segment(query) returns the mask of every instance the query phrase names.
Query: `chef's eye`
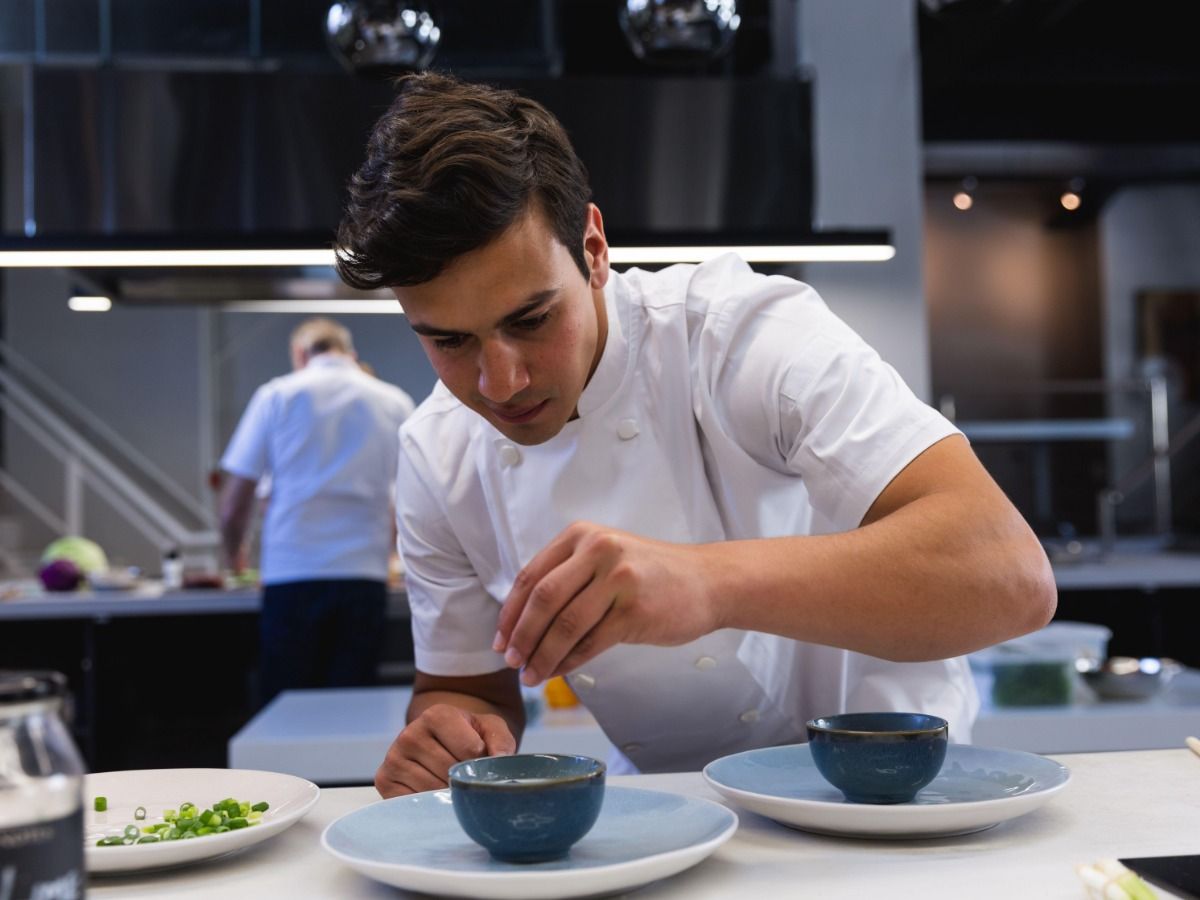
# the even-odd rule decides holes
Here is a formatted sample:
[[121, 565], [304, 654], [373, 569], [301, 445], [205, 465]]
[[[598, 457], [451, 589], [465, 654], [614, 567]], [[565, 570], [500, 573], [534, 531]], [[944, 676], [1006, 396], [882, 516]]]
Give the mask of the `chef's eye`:
[[526, 317], [513, 322], [512, 326], [517, 329], [524, 331], [532, 331], [536, 330], [546, 323], [551, 315], [549, 310], [538, 315]]
[[433, 342], [436, 347], [441, 350], [452, 350], [457, 349], [463, 345], [465, 337], [461, 335], [452, 335], [448, 336], [434, 338]]

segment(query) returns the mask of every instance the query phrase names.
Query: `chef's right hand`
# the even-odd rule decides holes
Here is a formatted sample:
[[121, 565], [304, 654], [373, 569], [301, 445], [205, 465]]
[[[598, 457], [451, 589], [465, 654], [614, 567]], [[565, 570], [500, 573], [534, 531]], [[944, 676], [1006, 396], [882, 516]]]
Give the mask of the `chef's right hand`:
[[480, 757], [515, 753], [517, 745], [506, 721], [499, 715], [474, 713], [449, 704], [435, 704], [424, 710], [404, 728], [393, 742], [375, 776], [375, 786], [382, 797], [386, 798], [448, 787], [448, 769], [457, 762]]

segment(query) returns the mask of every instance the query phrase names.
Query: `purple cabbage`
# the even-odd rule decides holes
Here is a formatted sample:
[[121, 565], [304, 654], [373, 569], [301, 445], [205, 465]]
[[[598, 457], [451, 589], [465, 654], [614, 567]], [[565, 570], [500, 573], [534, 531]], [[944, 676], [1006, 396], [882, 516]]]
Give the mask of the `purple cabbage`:
[[72, 561], [65, 559], [56, 559], [44, 565], [38, 572], [43, 585], [47, 591], [72, 591], [78, 588], [82, 580], [83, 576], [78, 566]]

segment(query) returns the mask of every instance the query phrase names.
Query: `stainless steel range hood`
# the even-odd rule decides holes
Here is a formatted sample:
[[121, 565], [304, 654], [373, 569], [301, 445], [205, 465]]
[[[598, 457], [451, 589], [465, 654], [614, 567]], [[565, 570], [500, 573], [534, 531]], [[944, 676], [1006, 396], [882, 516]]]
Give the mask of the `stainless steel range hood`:
[[[0, 68], [7, 96], [19, 98], [23, 115], [3, 119], [5, 218], [1, 251], [125, 249], [326, 249], [340, 215], [344, 184], [360, 161], [369, 129], [394, 96], [389, 84], [353, 78], [339, 71], [197, 71], [26, 65]], [[886, 245], [886, 232], [813, 233], [809, 83], [759, 77], [562, 77], [505, 82], [545, 103], [562, 119], [586, 164], [614, 247], [711, 244]], [[178, 266], [151, 269], [135, 261], [114, 265], [74, 264], [82, 287], [130, 303], [212, 303], [289, 298], [366, 297], [341, 285], [326, 265], [279, 266], [250, 277], [243, 268]]]

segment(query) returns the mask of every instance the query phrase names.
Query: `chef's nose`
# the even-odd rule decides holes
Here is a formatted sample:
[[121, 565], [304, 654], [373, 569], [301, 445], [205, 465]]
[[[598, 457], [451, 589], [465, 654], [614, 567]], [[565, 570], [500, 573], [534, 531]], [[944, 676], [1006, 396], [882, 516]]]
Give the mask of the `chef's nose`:
[[522, 356], [518, 348], [503, 340], [483, 341], [480, 352], [478, 388], [483, 397], [492, 402], [507, 402], [528, 386], [530, 381]]

